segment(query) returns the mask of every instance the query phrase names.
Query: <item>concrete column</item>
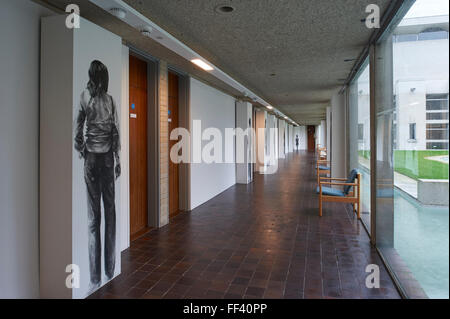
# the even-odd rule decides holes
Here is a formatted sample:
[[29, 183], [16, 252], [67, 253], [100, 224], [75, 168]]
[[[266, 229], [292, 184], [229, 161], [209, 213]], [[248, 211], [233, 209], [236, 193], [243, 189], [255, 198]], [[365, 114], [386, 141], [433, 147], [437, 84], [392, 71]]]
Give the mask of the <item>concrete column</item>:
[[337, 93], [333, 95], [331, 102], [332, 125], [331, 132], [331, 142], [332, 144], [331, 157], [332, 177], [346, 177], [346, 133], [345, 125], [346, 123], [345, 100], [346, 102], [345, 95]]
[[[247, 184], [252, 181], [251, 160], [251, 151], [253, 143], [251, 136], [247, 137], [249, 138], [244, 138], [243, 145], [236, 139], [236, 159], [238, 160], [240, 156], [243, 156], [244, 162], [240, 162], [240, 161], [236, 163], [236, 182], [240, 184]], [[249, 132], [252, 127], [252, 104], [247, 102], [241, 101], [236, 101], [236, 129], [240, 128], [245, 132]]]
[[332, 120], [331, 107], [327, 107], [326, 110], [326, 138], [327, 156], [327, 160], [330, 161], [331, 161], [331, 155], [332, 149], [331, 136]]
[[324, 120], [322, 120], [320, 126], [320, 139], [319, 143], [320, 143], [322, 147], [326, 147], [326, 121]]
[[278, 152], [279, 158], [285, 159], [285, 121], [281, 119], [278, 119], [278, 141], [279, 150]]

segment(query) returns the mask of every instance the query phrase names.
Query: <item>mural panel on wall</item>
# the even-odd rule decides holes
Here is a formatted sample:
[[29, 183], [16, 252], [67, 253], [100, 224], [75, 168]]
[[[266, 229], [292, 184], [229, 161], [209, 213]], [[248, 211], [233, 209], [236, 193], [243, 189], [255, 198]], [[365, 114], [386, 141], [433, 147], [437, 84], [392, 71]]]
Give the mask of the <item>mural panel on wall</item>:
[[83, 20], [80, 29], [75, 32], [73, 100], [74, 105], [73, 114], [73, 183], [72, 248], [73, 262], [80, 267], [80, 287], [73, 290], [73, 298], [85, 298], [120, 273], [120, 178], [121, 174], [120, 155], [120, 110], [122, 79], [122, 45], [119, 37], [95, 25]]
[[[108, 94], [109, 78], [108, 68], [101, 61], [93, 60], [90, 65], [88, 73], [89, 79], [85, 90], [81, 93], [78, 114], [76, 120], [74, 146], [79, 154], [79, 158], [84, 160], [84, 167], [83, 171], [86, 187], [89, 267], [90, 280], [88, 294], [101, 287], [102, 274], [106, 275], [106, 280], [112, 279], [114, 275], [116, 256], [116, 226], [117, 220], [115, 202], [115, 182], [121, 174], [120, 159], [120, 148], [119, 121], [117, 107], [113, 97]], [[104, 222], [104, 235], [102, 239], [100, 227]], [[102, 253], [104, 257], [104, 273], [102, 269]], [[101, 208], [103, 203], [103, 219]]]

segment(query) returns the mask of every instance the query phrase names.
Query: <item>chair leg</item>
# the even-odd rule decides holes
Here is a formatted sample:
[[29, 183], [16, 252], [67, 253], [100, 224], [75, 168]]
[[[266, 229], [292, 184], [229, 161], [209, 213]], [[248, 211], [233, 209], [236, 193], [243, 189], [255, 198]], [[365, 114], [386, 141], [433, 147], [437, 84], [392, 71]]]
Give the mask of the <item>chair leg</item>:
[[361, 219], [360, 216], [360, 203], [358, 203], [357, 206], [357, 218], [360, 219]]
[[322, 217], [322, 200], [320, 196], [319, 199], [319, 216]]

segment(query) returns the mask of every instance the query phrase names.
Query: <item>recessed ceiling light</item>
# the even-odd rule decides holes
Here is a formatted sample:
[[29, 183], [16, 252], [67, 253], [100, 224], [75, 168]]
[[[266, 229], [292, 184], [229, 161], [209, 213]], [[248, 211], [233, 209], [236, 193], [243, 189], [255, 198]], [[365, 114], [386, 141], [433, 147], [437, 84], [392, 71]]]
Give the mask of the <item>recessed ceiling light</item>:
[[126, 11], [124, 9], [120, 8], [111, 8], [109, 11], [112, 15], [120, 19], [125, 19], [126, 15]]
[[267, 109], [271, 110], [274, 108], [270, 105], [265, 106], [267, 107]]
[[212, 67], [208, 64], [202, 60], [200, 59], [194, 59], [190, 61], [204, 70], [207, 71], [211, 71], [215, 68]]
[[219, 13], [226, 14], [233, 12], [235, 9], [234, 7], [228, 4], [220, 4], [222, 5], [218, 5], [215, 9], [215, 11]]
[[140, 32], [143, 36], [150, 37], [153, 30], [152, 27], [148, 26], [143, 26], [139, 28]]

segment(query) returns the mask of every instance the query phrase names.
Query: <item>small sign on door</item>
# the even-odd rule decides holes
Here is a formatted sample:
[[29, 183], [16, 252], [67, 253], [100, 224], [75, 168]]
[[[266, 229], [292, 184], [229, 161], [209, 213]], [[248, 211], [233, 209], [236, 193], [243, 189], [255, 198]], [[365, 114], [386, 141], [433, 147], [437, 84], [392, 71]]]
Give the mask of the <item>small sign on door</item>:
[[135, 118], [136, 119], [137, 118], [137, 114], [135, 113], [130, 113], [130, 118]]

